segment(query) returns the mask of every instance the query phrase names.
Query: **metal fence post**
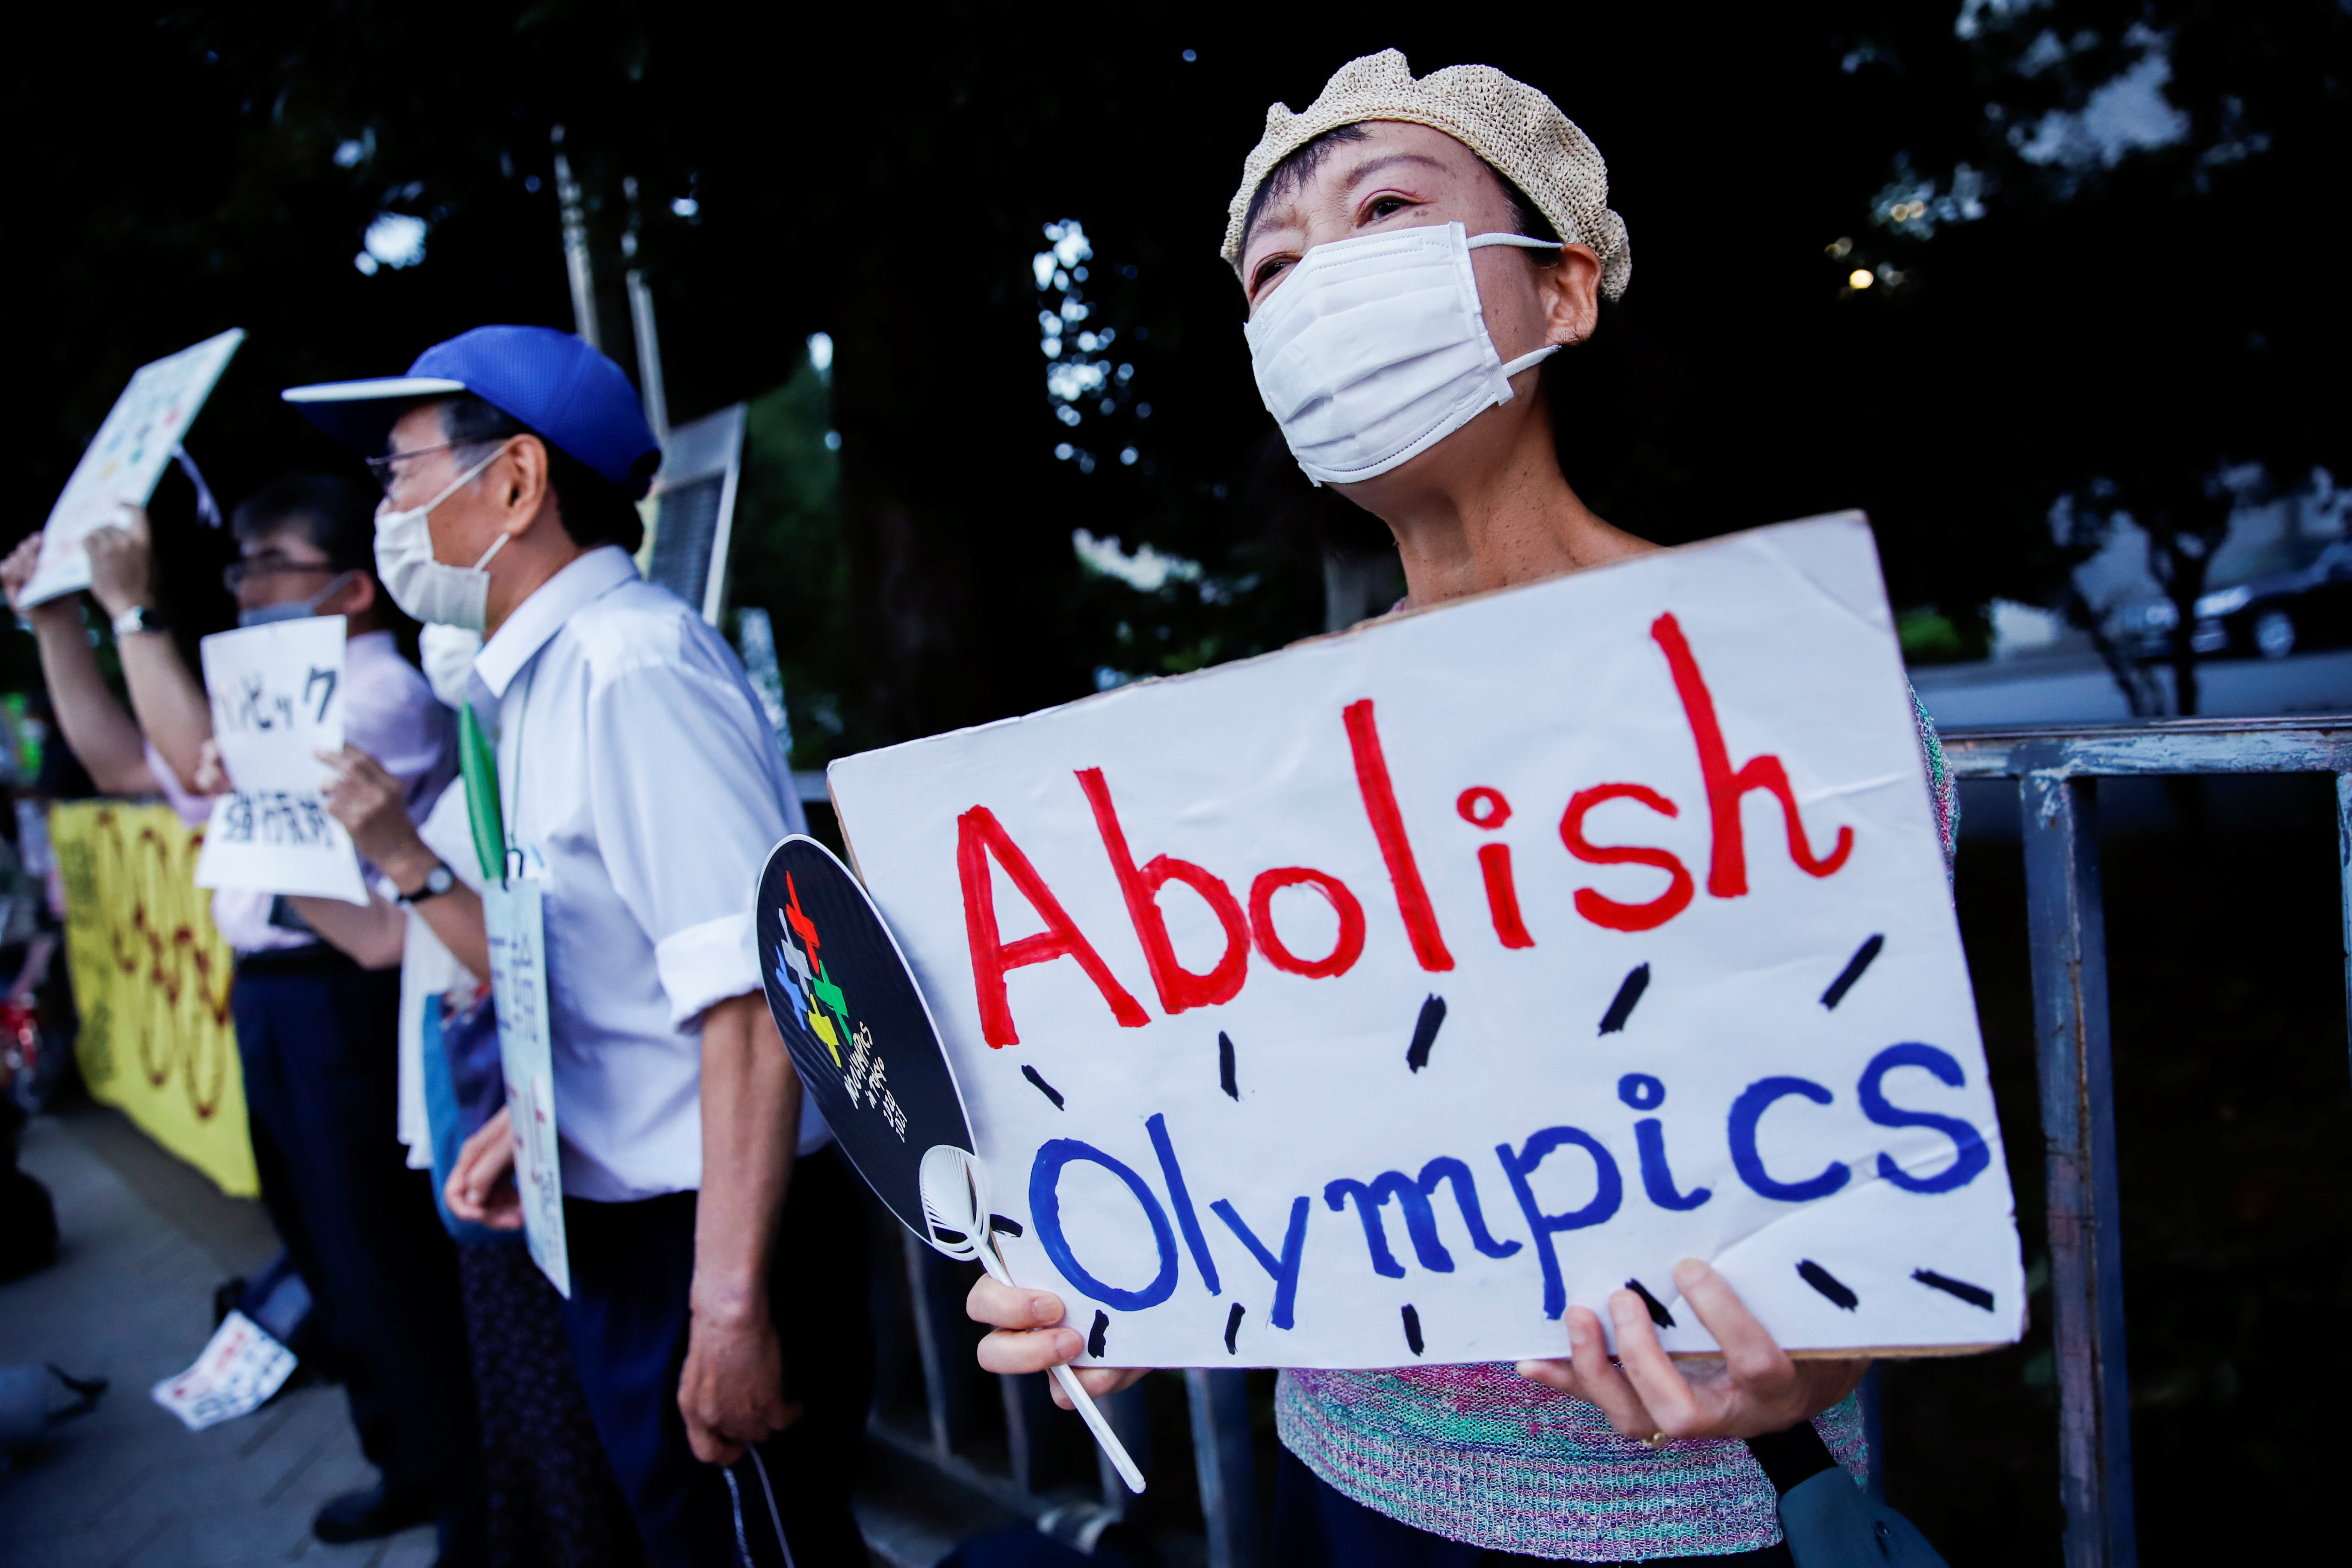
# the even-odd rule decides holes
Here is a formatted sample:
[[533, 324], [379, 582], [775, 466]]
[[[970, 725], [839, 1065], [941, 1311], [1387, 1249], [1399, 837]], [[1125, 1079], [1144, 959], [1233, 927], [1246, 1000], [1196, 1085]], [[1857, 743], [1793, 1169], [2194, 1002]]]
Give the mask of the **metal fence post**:
[[1237, 1370], [1188, 1369], [1185, 1373], [1199, 1493], [1206, 1533], [1209, 1568], [1256, 1568], [1262, 1558], [1255, 1510], [1255, 1475], [1245, 1373]]
[[2342, 875], [2347, 1026], [2347, 1045], [2352, 1047], [2352, 772], [2336, 774], [2336, 792], [2338, 814], [2339, 858]]
[[2116, 1142], [2095, 807], [2095, 783], [2054, 767], [2025, 771], [2021, 790], [2042, 1121], [2045, 1147], [2054, 1357], [2061, 1400], [2061, 1477], [2065, 1568], [2136, 1568]]
[[952, 1455], [954, 1436], [948, 1357], [950, 1339], [942, 1322], [932, 1272], [937, 1256], [909, 1231], [902, 1235], [904, 1262], [917, 1340], [931, 1440], [936, 1452], [943, 1458]]

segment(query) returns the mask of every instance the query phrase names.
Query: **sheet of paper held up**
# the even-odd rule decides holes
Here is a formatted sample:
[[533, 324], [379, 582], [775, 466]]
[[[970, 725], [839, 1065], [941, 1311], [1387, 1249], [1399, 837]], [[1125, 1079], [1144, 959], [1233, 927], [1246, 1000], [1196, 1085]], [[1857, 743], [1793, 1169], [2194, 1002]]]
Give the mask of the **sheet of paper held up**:
[[53, 507], [44, 528], [41, 558], [21, 597], [28, 606], [89, 585], [90, 578], [83, 540], [95, 529], [121, 522], [123, 505], [143, 506], [152, 496], [166, 465], [246, 334], [233, 329], [138, 369], [90, 442]]
[[1850, 513], [1761, 530], [1382, 622], [1254, 659], [835, 763], [830, 785], [862, 875], [930, 1002], [1003, 1215], [997, 1234], [1015, 1279], [1062, 1293], [1097, 1364], [1381, 1367], [1564, 1354], [1563, 1312], [1638, 1282], [1670, 1352], [1714, 1347], [1671, 1273], [1680, 1258], [1711, 1259], [1787, 1348], [1944, 1352], [2014, 1341], [2025, 1305], [2011, 1194], [1909, 692], [1867, 525]]
[[194, 878], [197, 886], [320, 896], [358, 904], [367, 903], [355, 849], [345, 829], [329, 815], [319, 794], [332, 773], [316, 754], [344, 745], [341, 689], [345, 661], [346, 619], [337, 616], [313, 616], [216, 634], [202, 640], [201, 652], [215, 739], [234, 790], [215, 799]]

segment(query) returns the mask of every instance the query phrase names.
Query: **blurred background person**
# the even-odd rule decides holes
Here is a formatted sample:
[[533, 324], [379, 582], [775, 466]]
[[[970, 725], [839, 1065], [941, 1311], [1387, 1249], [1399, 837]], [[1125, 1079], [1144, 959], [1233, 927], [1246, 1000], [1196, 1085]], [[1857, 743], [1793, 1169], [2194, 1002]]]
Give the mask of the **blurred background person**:
[[[409, 1169], [397, 1136], [398, 970], [365, 967], [319, 937], [290, 901], [259, 890], [221, 889], [213, 898], [214, 922], [238, 954], [232, 1005], [254, 1152], [266, 1207], [315, 1300], [334, 1371], [343, 1381], [363, 1451], [383, 1474], [377, 1487], [331, 1499], [313, 1520], [314, 1533], [330, 1543], [376, 1538], [428, 1520], [440, 1526], [444, 1561], [455, 1565], [480, 1558], [483, 1512], [475, 1416], [453, 1248], [437, 1220], [427, 1176]], [[384, 626], [372, 566], [370, 507], [363, 491], [329, 475], [290, 474], [267, 483], [232, 514], [241, 558], [226, 572], [244, 625], [322, 613], [348, 617], [343, 695], [346, 732], [399, 776], [409, 810], [426, 811], [456, 769], [450, 719]], [[90, 535], [91, 597], [112, 622], [132, 710], [127, 712], [105, 683], [74, 595], [26, 608], [63, 736], [105, 794], [163, 794], [192, 825], [208, 820], [209, 804], [194, 792], [211, 735], [209, 700], [168, 633], [144, 511], [129, 508], [124, 525]], [[15, 605], [39, 557], [37, 531], [0, 563], [0, 581]]]

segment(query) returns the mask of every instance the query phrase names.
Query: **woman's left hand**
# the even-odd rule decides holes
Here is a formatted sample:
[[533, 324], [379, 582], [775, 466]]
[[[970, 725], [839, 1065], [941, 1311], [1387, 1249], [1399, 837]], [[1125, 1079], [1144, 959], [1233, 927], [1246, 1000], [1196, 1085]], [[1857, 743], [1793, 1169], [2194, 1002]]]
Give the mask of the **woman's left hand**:
[[1630, 1289], [1614, 1291], [1607, 1304], [1618, 1335], [1619, 1359], [1612, 1364], [1598, 1317], [1587, 1308], [1572, 1307], [1567, 1314], [1571, 1358], [1521, 1362], [1518, 1373], [1549, 1387], [1586, 1399], [1601, 1409], [1619, 1434], [1656, 1447], [1666, 1439], [1738, 1438], [1780, 1431], [1836, 1404], [1858, 1384], [1870, 1363], [1868, 1358], [1791, 1360], [1719, 1274], [1703, 1261], [1685, 1258], [1673, 1271], [1676, 1288], [1722, 1349], [1722, 1359], [1697, 1362], [1688, 1378], [1660, 1345], [1646, 1304]]

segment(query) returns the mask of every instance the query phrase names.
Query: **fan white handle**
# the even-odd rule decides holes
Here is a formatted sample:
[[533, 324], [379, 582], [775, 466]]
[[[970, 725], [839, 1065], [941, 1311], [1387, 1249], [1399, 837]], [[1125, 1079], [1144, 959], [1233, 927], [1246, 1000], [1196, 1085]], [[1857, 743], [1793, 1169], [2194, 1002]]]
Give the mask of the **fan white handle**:
[[[1144, 1477], [1119, 1440], [1102, 1411], [1080, 1383], [1072, 1366], [1059, 1363], [1050, 1369], [1054, 1380], [1061, 1387], [1131, 1493], [1140, 1495], [1147, 1489]], [[1013, 1289], [1013, 1282], [992, 1237], [978, 1250], [985, 1270], [1000, 1283]]]
[[1144, 1477], [1116, 1435], [1103, 1413], [1080, 1383], [1074, 1369], [1069, 1364], [1058, 1364], [1050, 1369], [1055, 1381], [1063, 1389], [1129, 1490], [1139, 1496], [1146, 1490]]

